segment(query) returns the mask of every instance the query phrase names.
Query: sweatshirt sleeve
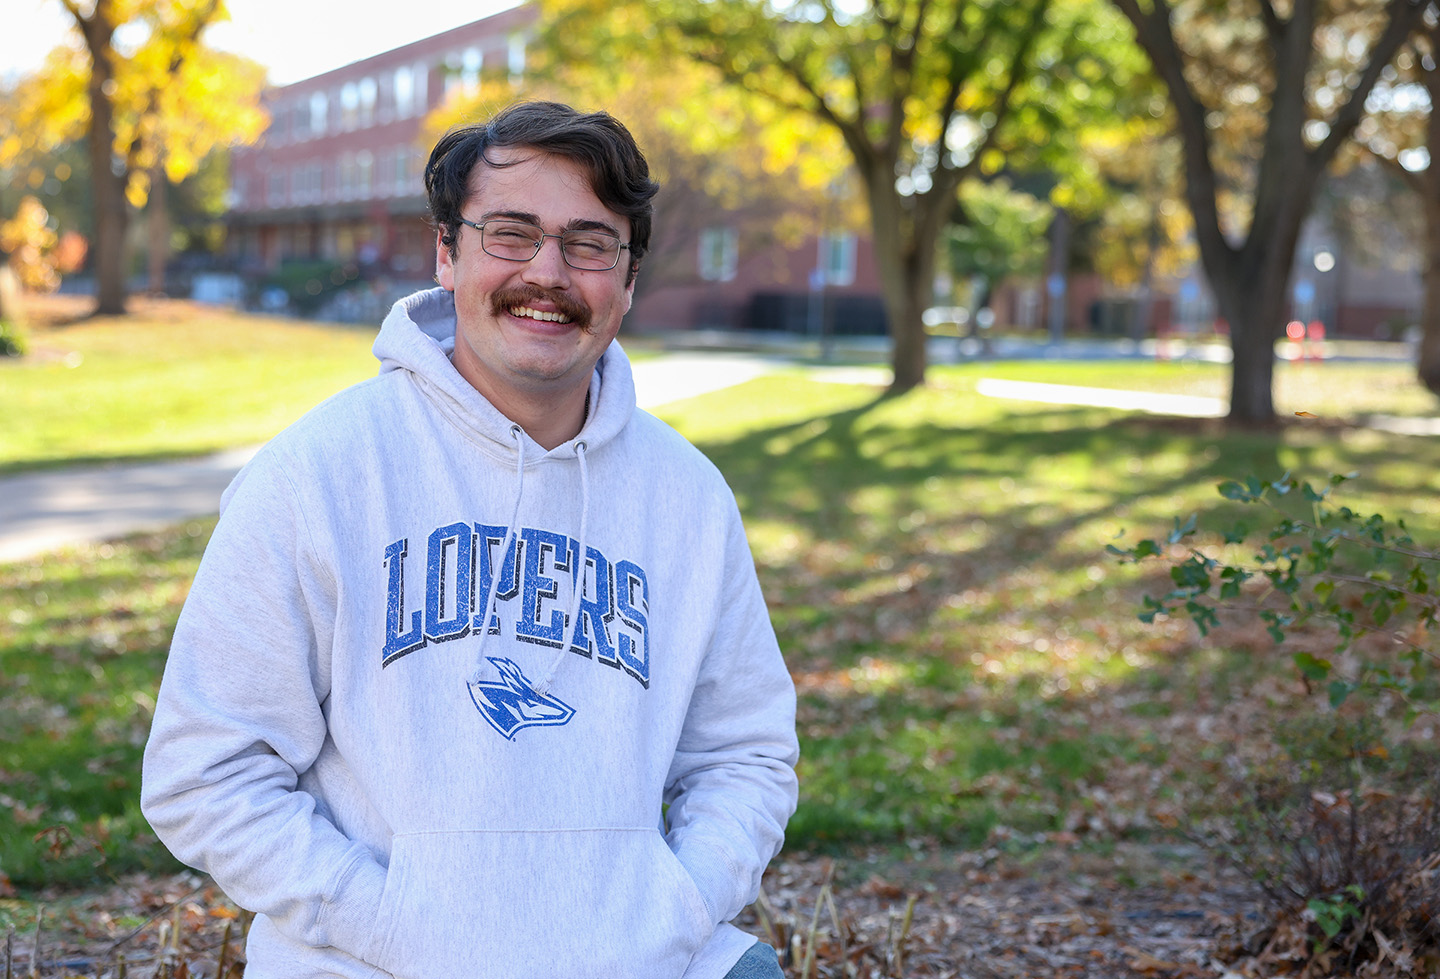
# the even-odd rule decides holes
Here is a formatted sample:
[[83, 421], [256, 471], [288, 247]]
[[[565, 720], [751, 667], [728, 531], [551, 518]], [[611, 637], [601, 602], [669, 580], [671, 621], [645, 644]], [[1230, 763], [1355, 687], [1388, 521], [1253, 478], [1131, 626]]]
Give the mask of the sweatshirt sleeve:
[[667, 842], [696, 884], [715, 924], [730, 920], [758, 896], [762, 873], [783, 843], [784, 828], [797, 803], [797, 781], [794, 769], [799, 753], [795, 727], [795, 691], [774, 634], [739, 517], [733, 506], [726, 549], [723, 592], [729, 599], [716, 616], [717, 624], [704, 658], [669, 775], [666, 800], [669, 805]]
[[289, 935], [312, 946], [332, 946], [360, 957], [377, 916], [386, 872], [368, 849], [344, 836], [299, 786], [299, 774], [311, 766], [325, 743], [327, 727], [322, 705], [330, 692], [329, 643], [336, 601], [333, 577], [314, 558], [296, 495], [273, 453], [265, 449], [228, 490], [219, 521], [178, 622], [163, 677], [143, 766], [141, 808], [161, 840], [180, 860], [210, 873], [238, 905], [264, 914]]

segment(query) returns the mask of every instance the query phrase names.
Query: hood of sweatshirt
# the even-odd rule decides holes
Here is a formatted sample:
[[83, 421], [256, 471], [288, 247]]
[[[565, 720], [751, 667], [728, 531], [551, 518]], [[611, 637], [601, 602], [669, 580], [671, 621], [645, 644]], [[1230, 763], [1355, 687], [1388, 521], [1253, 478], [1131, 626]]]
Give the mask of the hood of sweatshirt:
[[[384, 321], [373, 348], [382, 374], [398, 370], [410, 371], [424, 390], [459, 428], [488, 443], [504, 458], [511, 461], [519, 451], [513, 423], [496, 409], [455, 369], [450, 359], [454, 351], [457, 324], [453, 293], [439, 287], [411, 295], [396, 303]], [[579, 443], [591, 454], [613, 440], [629, 421], [636, 408], [634, 383], [629, 365], [616, 340], [600, 359], [590, 383], [590, 408], [581, 432], [573, 439], [548, 452], [522, 433], [520, 441], [528, 465], [549, 457], [574, 458]]]
[[[580, 468], [581, 504], [577, 554], [586, 554], [590, 501], [587, 455], [602, 449], [624, 429], [636, 407], [632, 372], [618, 342], [613, 342], [597, 363], [589, 385], [589, 408], [580, 433], [548, 452], [483, 397], [454, 367], [451, 358], [456, 344], [457, 320], [453, 292], [437, 288], [411, 295], [395, 304], [383, 323], [373, 348], [384, 373], [409, 370], [419, 387], [460, 430], [490, 452], [512, 462], [514, 469], [513, 506], [501, 554], [509, 554], [515, 542], [527, 468], [548, 462], [571, 461]], [[485, 653], [488, 632], [484, 630], [470, 680], [473, 689], [503, 670], [502, 662], [489, 659]], [[543, 697], [568, 658], [563, 645], [533, 687]], [[566, 622], [576, 622], [583, 591], [575, 586], [567, 604]], [[487, 594], [493, 613], [503, 562], [496, 562]]]

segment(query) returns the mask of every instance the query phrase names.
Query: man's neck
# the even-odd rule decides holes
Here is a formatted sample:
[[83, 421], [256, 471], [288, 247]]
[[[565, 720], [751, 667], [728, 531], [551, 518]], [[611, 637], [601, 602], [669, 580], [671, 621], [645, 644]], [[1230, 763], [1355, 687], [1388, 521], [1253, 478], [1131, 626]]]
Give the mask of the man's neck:
[[568, 441], [578, 435], [586, 420], [589, 398], [589, 387], [588, 383], [558, 395], [548, 392], [544, 396], [534, 397], [513, 394], [502, 402], [490, 393], [477, 387], [492, 405], [511, 421], [519, 425], [531, 439], [548, 451]]

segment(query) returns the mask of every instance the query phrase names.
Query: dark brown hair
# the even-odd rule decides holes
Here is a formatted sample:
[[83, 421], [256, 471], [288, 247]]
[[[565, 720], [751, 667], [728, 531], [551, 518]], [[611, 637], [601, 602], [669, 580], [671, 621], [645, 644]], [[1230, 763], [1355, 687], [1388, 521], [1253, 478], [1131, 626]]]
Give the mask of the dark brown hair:
[[587, 172], [593, 193], [610, 210], [629, 219], [631, 230], [627, 282], [632, 281], [648, 248], [657, 183], [650, 179], [648, 164], [629, 131], [607, 112], [583, 113], [557, 102], [527, 101], [511, 105], [484, 124], [461, 127], [447, 133], [434, 147], [424, 173], [430, 215], [452, 257], [456, 255], [462, 207], [471, 195], [470, 176], [477, 163], [497, 166], [486, 154], [493, 147], [529, 147], [573, 161]]

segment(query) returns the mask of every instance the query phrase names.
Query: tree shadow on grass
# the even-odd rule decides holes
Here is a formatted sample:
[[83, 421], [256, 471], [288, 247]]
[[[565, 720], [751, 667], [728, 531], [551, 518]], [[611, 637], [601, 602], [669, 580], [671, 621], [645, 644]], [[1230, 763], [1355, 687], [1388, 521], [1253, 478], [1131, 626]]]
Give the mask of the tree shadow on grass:
[[[1153, 771], [1175, 750], [1164, 724], [1216, 704], [1202, 672], [1184, 659], [1196, 651], [1135, 620], [1141, 594], [1164, 582], [1142, 580], [1103, 552], [1111, 527], [1130, 525], [1136, 536], [1156, 536], [1194, 509], [1234, 509], [1213, 491], [1218, 482], [1252, 473], [1274, 479], [1287, 467], [1323, 479], [1334, 445], [1293, 431], [1234, 432], [1086, 409], [1021, 410], [981, 424], [920, 409], [912, 419], [895, 412], [905, 399], [879, 398], [861, 405], [700, 445], [728, 478], [752, 526], [759, 569], [801, 698], [802, 803], [789, 835], [800, 847], [928, 834], [973, 845], [1001, 822], [1033, 831], [1063, 830], [1088, 808], [1105, 809], [1085, 792], [1112, 780], [1117, 768]], [[1346, 448], [1343, 461], [1363, 470], [1412, 465], [1396, 490], [1419, 493], [1428, 467], [1399, 442], [1382, 440]], [[765, 530], [792, 527], [789, 545], [768, 545]], [[1132, 784], [1127, 794], [1141, 810], [1159, 799]]]

